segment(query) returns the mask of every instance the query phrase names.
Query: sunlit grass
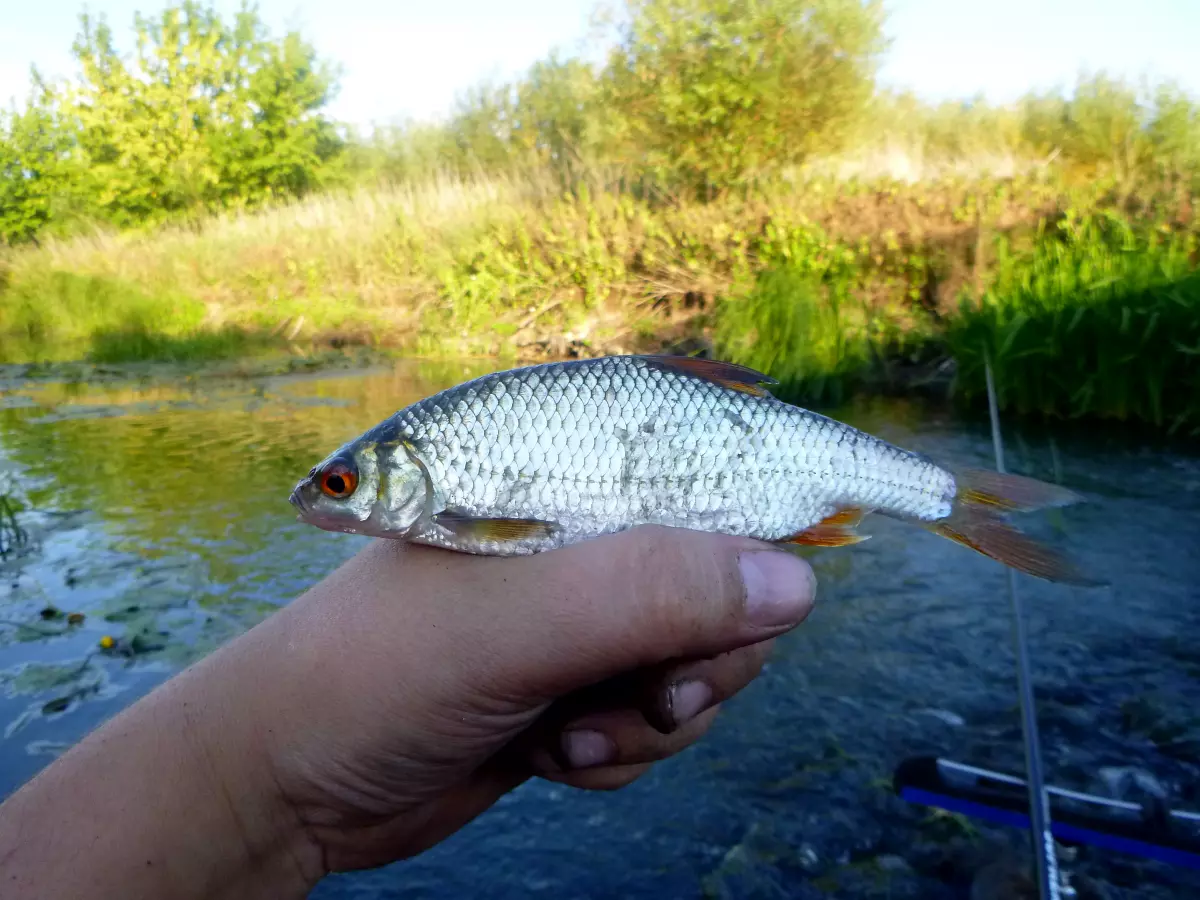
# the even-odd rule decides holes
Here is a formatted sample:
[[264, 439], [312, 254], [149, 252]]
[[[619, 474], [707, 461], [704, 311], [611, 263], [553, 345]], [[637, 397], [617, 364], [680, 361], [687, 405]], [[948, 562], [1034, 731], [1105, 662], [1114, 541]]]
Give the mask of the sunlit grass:
[[1014, 253], [1003, 245], [991, 283], [980, 302], [967, 302], [947, 328], [947, 343], [958, 364], [957, 389], [967, 400], [984, 392], [984, 354], [991, 356], [1001, 405], [1018, 412], [1067, 417], [1093, 417], [1144, 421], [1176, 431], [1200, 428], [1200, 272], [1195, 268], [1196, 235], [1135, 229], [1115, 214], [1069, 219], [1041, 234], [1032, 250]]
[[[97, 233], [0, 255], [0, 356], [6, 361], [89, 358], [94, 360], [227, 358], [277, 347], [317, 344], [385, 346], [429, 356], [527, 356], [551, 338], [593, 352], [657, 351], [682, 338], [713, 341], [717, 354], [769, 371], [792, 397], [836, 402], [848, 389], [888, 381], [891, 361], [954, 356], [959, 396], [969, 399], [979, 388], [983, 345], [994, 355], [1005, 407], [1027, 412], [1140, 419], [1169, 426], [1191, 421], [1200, 334], [1195, 334], [1194, 219], [1169, 189], [1123, 194], [1102, 178], [1071, 185], [1050, 166], [982, 159], [954, 170], [899, 152], [870, 164], [849, 158], [797, 173], [795, 179], [701, 201], [651, 199], [601, 184], [561, 193], [549, 178], [467, 180], [440, 177], [421, 187], [364, 189], [316, 197], [254, 213], [216, 217], [195, 228], [167, 227], [142, 233]], [[1011, 177], [987, 174], [1008, 164], [1022, 171]], [[983, 303], [959, 303], [984, 289]]]

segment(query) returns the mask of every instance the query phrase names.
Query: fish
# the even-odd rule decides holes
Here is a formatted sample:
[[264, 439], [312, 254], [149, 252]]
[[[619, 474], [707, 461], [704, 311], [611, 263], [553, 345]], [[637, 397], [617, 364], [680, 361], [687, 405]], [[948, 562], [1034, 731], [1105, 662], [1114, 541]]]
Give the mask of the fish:
[[877, 514], [913, 524], [1036, 578], [1079, 585], [1101, 585], [1067, 558], [1008, 523], [1009, 514], [1070, 505], [1083, 499], [1066, 488], [1023, 476], [978, 469], [954, 470], [838, 421], [780, 400], [768, 388], [779, 383], [765, 374], [734, 363], [690, 356], [622, 355], [527, 365], [475, 378], [411, 404], [332, 452], [296, 484], [289, 498], [300, 520], [322, 529], [423, 544], [471, 554], [515, 556], [544, 552], [642, 525], [658, 525], [744, 536], [787, 547], [849, 547], [871, 537], [859, 529], [867, 515]]

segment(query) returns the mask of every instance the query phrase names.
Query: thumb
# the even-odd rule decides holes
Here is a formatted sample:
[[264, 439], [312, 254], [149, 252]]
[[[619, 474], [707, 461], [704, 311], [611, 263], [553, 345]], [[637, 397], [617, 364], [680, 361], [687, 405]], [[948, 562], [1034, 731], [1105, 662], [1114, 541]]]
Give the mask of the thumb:
[[494, 580], [504, 586], [502, 603], [493, 594], [475, 614], [489, 621], [489, 658], [503, 664], [494, 675], [512, 689], [553, 698], [626, 672], [675, 659], [710, 657], [773, 637], [799, 624], [812, 609], [816, 579], [807, 563], [793, 554], [750, 539], [657, 526], [644, 526], [542, 554], [505, 561], [503, 576]]

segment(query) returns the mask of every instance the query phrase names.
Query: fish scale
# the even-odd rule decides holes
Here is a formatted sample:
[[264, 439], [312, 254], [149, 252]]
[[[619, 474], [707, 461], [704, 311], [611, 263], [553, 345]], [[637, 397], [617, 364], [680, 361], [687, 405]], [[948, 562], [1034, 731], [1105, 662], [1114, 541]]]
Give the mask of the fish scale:
[[865, 505], [930, 520], [947, 514], [954, 491], [954, 478], [925, 459], [834, 421], [767, 396], [756, 396], [636, 357], [614, 357], [597, 361], [554, 363], [486, 376], [419, 402], [398, 414], [392, 427], [408, 436], [439, 490], [439, 503], [480, 519], [535, 519], [556, 522], [557, 531], [514, 546], [460, 538], [431, 525], [410, 537], [414, 540], [478, 552], [534, 552], [639, 524], [690, 527], [776, 540], [798, 533], [842, 506]]
[[916, 524], [999, 561], [1039, 577], [1095, 585], [1067, 561], [1006, 523], [1004, 514], [1075, 503], [1079, 498], [1070, 491], [1020, 476], [948, 468], [847, 425], [778, 400], [761, 387], [772, 379], [743, 367], [717, 361], [665, 356], [623, 356], [542, 364], [489, 374], [418, 401], [333, 452], [297, 484], [290, 498], [304, 520], [323, 528], [428, 544], [470, 553], [511, 556], [541, 552], [647, 523], [753, 537], [766, 541], [834, 547], [861, 542], [857, 527], [864, 515], [876, 512]]

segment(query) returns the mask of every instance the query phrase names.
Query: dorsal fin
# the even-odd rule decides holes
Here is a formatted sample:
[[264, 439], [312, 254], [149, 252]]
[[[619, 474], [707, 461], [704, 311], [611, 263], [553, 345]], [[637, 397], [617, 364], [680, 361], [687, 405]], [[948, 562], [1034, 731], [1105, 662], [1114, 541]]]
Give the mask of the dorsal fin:
[[723, 386], [727, 388], [760, 397], [772, 396], [761, 384], [778, 384], [777, 380], [750, 368], [733, 363], [696, 357], [661, 355], [643, 355], [638, 358], [662, 367], [676, 370]]

